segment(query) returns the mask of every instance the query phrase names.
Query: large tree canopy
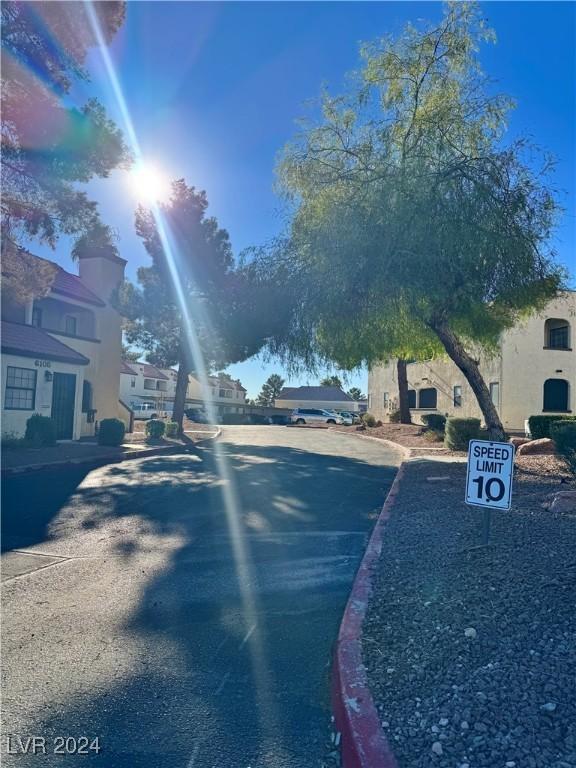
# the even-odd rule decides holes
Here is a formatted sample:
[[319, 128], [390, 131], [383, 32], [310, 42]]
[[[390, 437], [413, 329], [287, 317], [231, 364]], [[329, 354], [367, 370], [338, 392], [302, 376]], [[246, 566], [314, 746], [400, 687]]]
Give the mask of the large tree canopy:
[[478, 399], [491, 435], [500, 438], [504, 432], [476, 362], [478, 347], [494, 347], [500, 333], [521, 315], [543, 305], [562, 285], [563, 271], [555, 262], [550, 244], [557, 206], [553, 195], [526, 155], [527, 144], [520, 140], [506, 146], [503, 141], [509, 98], [493, 94], [477, 60], [480, 43], [493, 39], [474, 3], [449, 4], [440, 23], [420, 30], [410, 25], [397, 39], [385, 38], [362, 48], [363, 67], [344, 96], [323, 95], [321, 120], [304, 126], [296, 141], [287, 147], [279, 166], [280, 182], [294, 208], [287, 238], [264, 260], [266, 270], [290, 287], [291, 323], [273, 343], [276, 350], [309, 363], [319, 356], [345, 367], [397, 357], [422, 358], [446, 352], [464, 373]]
[[[2, 233], [5, 238], [18, 242], [34, 238], [54, 246], [59, 234], [91, 237], [95, 229], [97, 242], [113, 248], [113, 238], [99, 220], [97, 208], [77, 186], [95, 176], [106, 177], [112, 169], [127, 161], [127, 153], [120, 131], [110, 120], [98, 100], [92, 99], [81, 105], [74, 105], [73, 84], [89, 78], [84, 65], [88, 50], [97, 43], [87, 10], [88, 4], [77, 2], [4, 2], [1, 7], [2, 35]], [[90, 4], [104, 40], [110, 40], [124, 20], [125, 3], [113, 1]]]
[[[255, 354], [264, 343], [262, 313], [271, 312], [263, 283], [252, 277], [250, 267], [236, 267], [227, 231], [219, 227], [217, 219], [207, 216], [208, 201], [205, 193], [188, 186], [182, 178], [173, 183], [170, 200], [154, 211], [141, 207], [136, 212], [136, 229], [151, 259], [151, 266], [138, 268], [138, 287], [126, 282], [119, 293], [119, 309], [127, 318], [126, 337], [129, 342], [146, 351], [150, 361], [163, 367], [178, 365], [178, 374], [173, 418], [181, 427], [189, 372], [217, 370]], [[195, 351], [191, 342], [190, 330], [197, 341], [199, 349]]]

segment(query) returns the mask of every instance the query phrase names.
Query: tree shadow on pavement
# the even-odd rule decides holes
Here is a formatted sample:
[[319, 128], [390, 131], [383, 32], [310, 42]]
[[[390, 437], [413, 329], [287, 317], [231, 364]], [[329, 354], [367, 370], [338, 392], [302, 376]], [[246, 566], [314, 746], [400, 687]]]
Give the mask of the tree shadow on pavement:
[[[176, 535], [182, 543], [170, 551], [166, 566], [145, 584], [139, 600], [122, 626], [112, 627], [112, 632], [131, 639], [140, 649], [139, 663], [104, 690], [82, 690], [50, 716], [50, 707], [28, 730], [47, 736], [85, 733], [100, 736], [103, 752], [85, 758], [107, 768], [238, 767], [302, 768], [320, 764], [327, 724], [330, 652], [357, 565], [396, 468], [340, 455], [322, 454], [297, 448], [225, 443], [198, 448], [198, 456], [160, 457], [106, 468], [99, 484], [76, 489], [73, 513], [55, 534], [69, 536], [72, 531], [101, 529], [120, 520], [134, 520], [146, 530], [146, 537], [122, 536], [110, 551], [119, 564], [119, 581], [135, 578], [146, 555], [143, 542]], [[223, 451], [230, 477], [221, 478], [222, 461], [217, 461], [215, 450]], [[43, 684], [42, 668], [25, 670]], [[76, 682], [82, 679], [81, 663], [72, 672]], [[60, 765], [53, 756], [43, 764]]]

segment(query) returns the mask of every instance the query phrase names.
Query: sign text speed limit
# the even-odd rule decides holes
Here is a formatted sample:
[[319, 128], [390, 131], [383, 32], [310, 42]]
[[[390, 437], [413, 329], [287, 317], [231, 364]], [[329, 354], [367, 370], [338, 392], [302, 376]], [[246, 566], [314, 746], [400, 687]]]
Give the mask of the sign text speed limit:
[[512, 492], [512, 481], [514, 461], [515, 447], [509, 443], [473, 440], [469, 444], [466, 490], [466, 504], [502, 509], [510, 509]]

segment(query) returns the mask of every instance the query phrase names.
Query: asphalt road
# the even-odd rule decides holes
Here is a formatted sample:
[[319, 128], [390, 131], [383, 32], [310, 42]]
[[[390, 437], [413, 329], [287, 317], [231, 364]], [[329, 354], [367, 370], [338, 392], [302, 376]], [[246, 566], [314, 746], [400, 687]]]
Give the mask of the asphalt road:
[[[3, 766], [73, 766], [88, 763], [110, 768], [304, 768], [321, 765], [330, 719], [328, 685], [331, 652], [347, 596], [367, 538], [394, 475], [398, 456], [381, 444], [323, 430], [276, 427], [230, 427], [218, 442], [201, 446], [197, 456], [169, 456], [129, 461], [92, 471], [48, 472], [8, 479], [3, 485]], [[56, 755], [57, 737], [90, 738], [90, 742], [64, 743], [63, 749], [88, 748], [88, 755]], [[27, 737], [45, 738], [46, 754], [21, 754]]]

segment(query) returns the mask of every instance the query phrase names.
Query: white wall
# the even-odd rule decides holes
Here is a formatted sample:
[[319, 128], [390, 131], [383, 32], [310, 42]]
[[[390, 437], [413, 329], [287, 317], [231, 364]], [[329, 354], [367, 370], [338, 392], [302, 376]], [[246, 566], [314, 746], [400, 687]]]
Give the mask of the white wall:
[[[82, 426], [82, 415], [81, 411], [84, 374], [84, 366], [80, 366], [59, 362], [8, 354], [3, 354], [1, 362], [2, 374], [2, 434], [13, 434], [20, 438], [24, 436], [27, 421], [34, 412], [49, 417], [51, 416], [53, 381], [46, 381], [45, 372], [74, 374], [76, 376], [75, 411], [73, 438], [77, 439], [81, 436]], [[4, 410], [7, 369], [8, 365], [37, 371], [35, 406], [33, 410]]]

